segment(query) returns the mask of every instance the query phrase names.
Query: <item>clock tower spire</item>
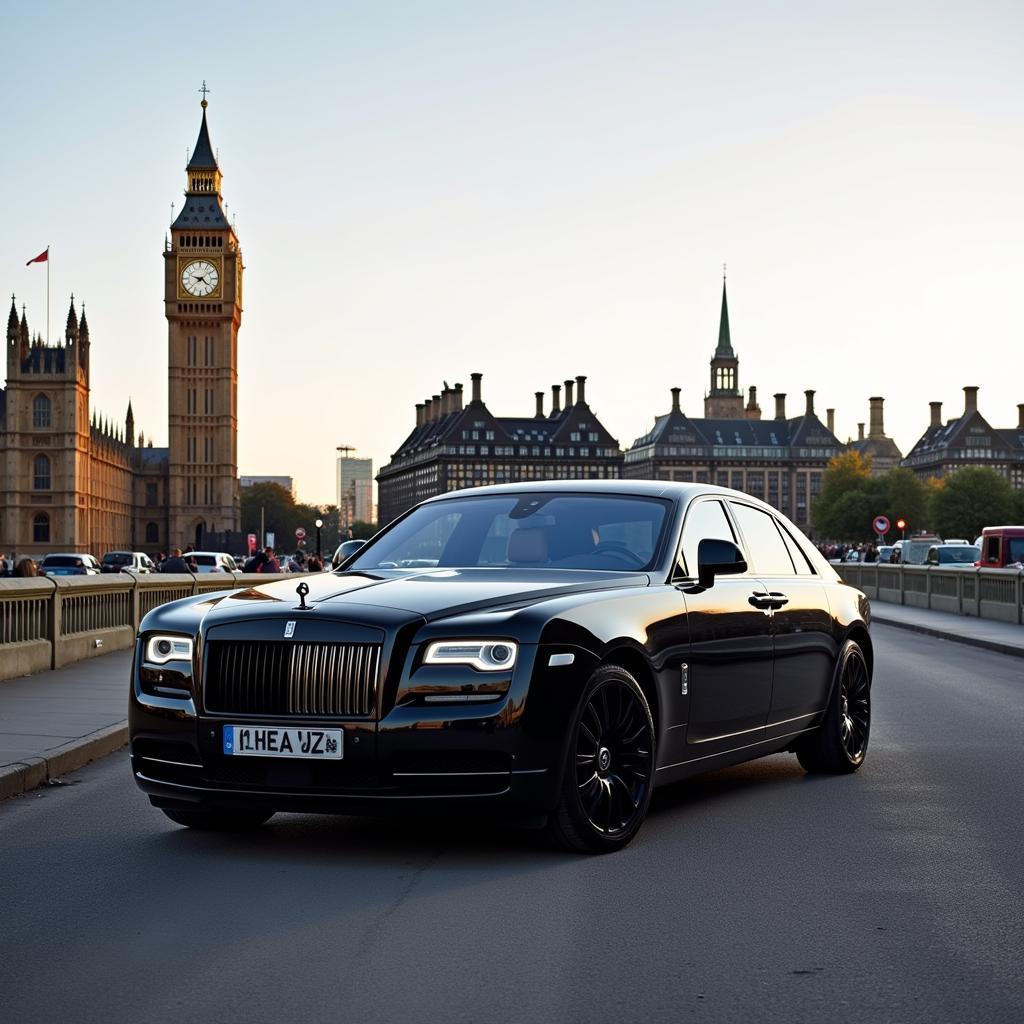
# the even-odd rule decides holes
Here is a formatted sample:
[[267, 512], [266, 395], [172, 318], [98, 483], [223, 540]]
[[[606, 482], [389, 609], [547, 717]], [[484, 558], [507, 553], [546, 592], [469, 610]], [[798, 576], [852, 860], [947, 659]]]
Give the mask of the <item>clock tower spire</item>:
[[222, 174], [211, 142], [207, 117], [208, 91], [204, 80], [201, 101], [202, 116], [198, 137], [187, 165], [185, 200], [171, 226], [169, 244], [165, 246], [165, 313], [168, 325], [169, 435], [168, 467], [169, 509], [167, 547], [225, 545], [230, 541], [223, 535], [240, 529], [240, 503], [237, 467], [237, 344], [241, 318], [243, 260], [238, 240], [222, 206]]

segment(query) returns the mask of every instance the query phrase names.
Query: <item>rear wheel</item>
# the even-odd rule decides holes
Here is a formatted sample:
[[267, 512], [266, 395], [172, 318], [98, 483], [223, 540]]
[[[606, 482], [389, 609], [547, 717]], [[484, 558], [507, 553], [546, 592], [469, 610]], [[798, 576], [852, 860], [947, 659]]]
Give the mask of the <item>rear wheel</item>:
[[823, 722], [815, 732], [801, 740], [796, 749], [797, 756], [801, 765], [806, 771], [814, 773], [845, 774], [856, 771], [865, 759], [870, 732], [871, 706], [870, 698], [871, 684], [870, 672], [862, 648], [854, 641], [850, 640], [844, 645], [837, 663], [836, 676]]
[[273, 815], [274, 811], [196, 807], [187, 807], [173, 808], [163, 807], [163, 813], [175, 823], [194, 829], [214, 831], [244, 831], [257, 828], [267, 822]]
[[605, 666], [597, 669], [589, 682], [572, 725], [560, 802], [547, 823], [550, 836], [563, 848], [590, 853], [609, 853], [628, 844], [642, 825], [650, 803], [654, 772], [654, 725], [644, 694], [631, 673], [617, 666]]

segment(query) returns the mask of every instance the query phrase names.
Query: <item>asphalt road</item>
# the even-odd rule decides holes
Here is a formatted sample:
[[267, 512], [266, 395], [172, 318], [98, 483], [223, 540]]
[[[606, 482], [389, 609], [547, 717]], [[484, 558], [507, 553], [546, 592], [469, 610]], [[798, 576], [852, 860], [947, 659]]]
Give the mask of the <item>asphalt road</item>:
[[337, 1021], [598, 1022], [610, 1021], [969, 1022], [1024, 1020], [1024, 857], [1021, 852], [1024, 811], [1024, 661], [884, 627], [875, 627], [878, 658], [871, 748], [865, 769], [845, 778], [811, 779], [785, 754], [662, 790], [639, 840], [619, 855], [587, 858], [547, 851], [529, 834], [459, 825], [279, 815], [259, 834], [242, 837], [196, 834], [172, 825], [135, 790], [123, 752], [68, 777], [67, 783], [0, 804], [0, 1015], [6, 1024], [29, 1022]]

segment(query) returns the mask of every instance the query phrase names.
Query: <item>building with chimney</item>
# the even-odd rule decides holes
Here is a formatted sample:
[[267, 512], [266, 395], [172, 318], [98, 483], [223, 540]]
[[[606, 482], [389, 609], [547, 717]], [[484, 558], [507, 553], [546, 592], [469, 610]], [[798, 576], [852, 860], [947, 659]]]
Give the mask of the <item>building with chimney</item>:
[[456, 489], [492, 484], [538, 480], [610, 479], [619, 478], [623, 459], [618, 441], [609, 434], [587, 402], [585, 375], [552, 387], [550, 407], [545, 410], [545, 391], [536, 392], [533, 416], [496, 416], [489, 410], [482, 397], [482, 373], [472, 373], [471, 401], [464, 405], [463, 384], [444, 385], [441, 392], [416, 405], [416, 425], [377, 476], [379, 521], [383, 526], [421, 500]]
[[847, 448], [858, 452], [865, 461], [869, 462], [872, 476], [878, 476], [900, 465], [903, 456], [895, 442], [885, 434], [883, 416], [884, 397], [871, 397], [869, 401], [869, 430], [865, 437], [865, 423], [858, 423], [858, 438], [848, 442]]
[[901, 463], [924, 479], [944, 477], [965, 466], [986, 466], [1005, 476], [1015, 489], [1024, 489], [1024, 404], [1017, 405], [1017, 423], [1015, 427], [993, 428], [978, 408], [978, 386], [965, 386], [964, 391], [964, 405], [962, 413], [951, 419], [943, 421], [941, 402], [931, 401], [929, 426]]
[[718, 343], [711, 361], [711, 386], [704, 398], [704, 416], [689, 417], [682, 407], [680, 387], [671, 388], [671, 408], [656, 417], [651, 431], [636, 439], [624, 455], [623, 478], [691, 481], [735, 488], [770, 503], [807, 531], [810, 527], [810, 510], [820, 491], [822, 478], [830, 460], [843, 449], [834, 432], [833, 410], [829, 410], [829, 424], [823, 424], [815, 412], [815, 391], [806, 390], [803, 412], [793, 417], [786, 412], [786, 394], [776, 393], [774, 417], [763, 419], [755, 387], [750, 387], [746, 405], [739, 387], [739, 361], [732, 346], [726, 291], [724, 281]]
[[38, 556], [50, 551], [74, 551], [102, 556], [108, 550], [167, 550], [176, 546], [225, 546], [239, 527], [239, 488], [237, 476], [237, 336], [240, 323], [242, 259], [237, 239], [223, 211], [220, 190], [221, 174], [208, 132], [205, 93], [198, 139], [187, 168], [186, 200], [165, 241], [163, 311], [168, 323], [169, 448], [155, 448], [137, 433], [131, 400], [122, 421], [116, 422], [90, 409], [90, 334], [83, 305], [79, 312], [72, 297], [63, 341], [52, 345], [30, 332], [24, 307], [19, 318], [13, 295], [7, 330], [6, 388], [0, 390], [0, 549]]

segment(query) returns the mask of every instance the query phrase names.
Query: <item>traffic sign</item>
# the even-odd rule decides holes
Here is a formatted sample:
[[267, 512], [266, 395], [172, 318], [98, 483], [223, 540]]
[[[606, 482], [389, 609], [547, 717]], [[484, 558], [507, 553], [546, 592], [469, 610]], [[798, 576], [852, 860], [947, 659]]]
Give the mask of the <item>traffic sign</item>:
[[876, 534], [883, 535], [887, 533], [890, 529], [890, 521], [885, 515], [878, 515], [873, 521], [873, 528]]
[[295, 529], [295, 533], [296, 539], [300, 541], [305, 539], [306, 535], [306, 532], [304, 528], [300, 526]]

